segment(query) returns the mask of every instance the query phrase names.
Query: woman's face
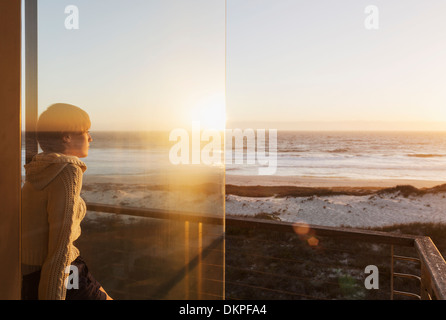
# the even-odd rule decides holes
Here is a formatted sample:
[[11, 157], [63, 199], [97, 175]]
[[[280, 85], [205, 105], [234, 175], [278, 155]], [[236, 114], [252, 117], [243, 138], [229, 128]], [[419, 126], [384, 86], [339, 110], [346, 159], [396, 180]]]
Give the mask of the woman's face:
[[82, 133], [72, 133], [68, 135], [64, 138], [65, 144], [65, 150], [63, 153], [67, 155], [76, 156], [79, 158], [84, 158], [88, 156], [88, 151], [90, 144], [93, 140], [89, 132], [90, 131], [86, 131]]

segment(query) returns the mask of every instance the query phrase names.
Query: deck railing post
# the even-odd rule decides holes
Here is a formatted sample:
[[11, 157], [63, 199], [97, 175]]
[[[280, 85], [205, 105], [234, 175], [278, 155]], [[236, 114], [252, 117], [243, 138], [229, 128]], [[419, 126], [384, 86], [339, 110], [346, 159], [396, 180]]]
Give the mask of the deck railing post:
[[432, 283], [430, 275], [426, 268], [425, 262], [421, 262], [421, 293], [420, 291], [421, 300], [432, 300], [432, 295], [433, 297], [432, 290]]
[[202, 261], [203, 241], [202, 236], [203, 238], [202, 222], [199, 222], [198, 225], [198, 299], [201, 300], [202, 296], [202, 266], [203, 268]]
[[187, 301], [190, 297], [189, 296], [189, 268], [190, 258], [190, 254], [189, 231], [189, 221], [184, 221], [185, 227], [185, 237], [184, 241], [185, 253], [185, 298]]
[[390, 265], [390, 300], [394, 300], [394, 247], [393, 243], [390, 247], [390, 254], [391, 258]]
[[422, 299], [435, 299], [442, 300], [446, 299], [446, 263], [441, 254], [430, 237], [419, 237], [415, 242], [415, 246], [420, 257], [421, 263], [421, 293]]

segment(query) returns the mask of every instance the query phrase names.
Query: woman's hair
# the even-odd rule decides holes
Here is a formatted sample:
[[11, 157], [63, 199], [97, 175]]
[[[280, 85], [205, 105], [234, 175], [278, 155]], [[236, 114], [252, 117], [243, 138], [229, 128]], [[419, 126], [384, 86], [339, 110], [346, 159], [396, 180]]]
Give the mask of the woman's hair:
[[63, 152], [65, 149], [63, 138], [66, 135], [70, 133], [81, 133], [87, 131], [91, 125], [90, 119], [87, 113], [83, 110], [73, 105], [61, 103], [57, 103], [50, 106], [41, 114], [37, 123], [37, 139], [43, 152]]

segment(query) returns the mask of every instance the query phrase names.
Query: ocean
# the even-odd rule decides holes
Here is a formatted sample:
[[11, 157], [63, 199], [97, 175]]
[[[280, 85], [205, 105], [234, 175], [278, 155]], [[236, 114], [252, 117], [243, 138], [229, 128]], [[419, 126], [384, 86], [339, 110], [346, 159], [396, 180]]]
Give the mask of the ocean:
[[[446, 180], [446, 132], [321, 132], [277, 131], [277, 167], [274, 174], [278, 176], [288, 176], [351, 179], [389, 179]], [[169, 152], [176, 142], [168, 140], [168, 133], [158, 132], [92, 132], [93, 141], [91, 145], [89, 156], [82, 160], [89, 166], [86, 174], [103, 175], [153, 175], [175, 168], [169, 158]], [[226, 159], [225, 171], [227, 175], [259, 175], [259, 164], [248, 164], [245, 160], [242, 165]], [[217, 165], [217, 170], [224, 167]], [[193, 167], [197, 165], [188, 164]]]
[[[276, 175], [285, 176], [317, 177], [322, 178], [384, 179], [446, 180], [446, 133], [422, 132], [278, 132], [277, 145], [277, 168]], [[236, 166], [225, 169], [227, 173], [245, 174], [247, 170]]]

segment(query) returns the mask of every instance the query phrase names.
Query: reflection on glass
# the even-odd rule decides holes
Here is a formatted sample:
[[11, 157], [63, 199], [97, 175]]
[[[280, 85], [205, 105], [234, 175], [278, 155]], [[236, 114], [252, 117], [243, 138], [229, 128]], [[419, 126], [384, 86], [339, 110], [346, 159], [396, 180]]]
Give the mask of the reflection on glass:
[[90, 144], [92, 140], [89, 131], [91, 124], [88, 114], [83, 110], [75, 106], [66, 104], [54, 104], [42, 113], [37, 124], [37, 140], [43, 151], [33, 157], [31, 161], [25, 165], [26, 177], [22, 192], [22, 247], [23, 299], [32, 300], [38, 299], [43, 300], [104, 300], [109, 298], [99, 282], [94, 279], [74, 243], [80, 235], [81, 231], [80, 225], [86, 214], [86, 205], [81, 197], [82, 179], [86, 166], [80, 159], [87, 157]]
[[[76, 156], [85, 166], [80, 194], [88, 209], [80, 226], [82, 233], [74, 243], [92, 274], [113, 299], [224, 299], [223, 275], [224, 193], [223, 137], [225, 104], [224, 97], [224, 27], [225, 1], [133, 1], [131, 5], [124, 1], [71, 1], [69, 9], [63, 4], [44, 0], [39, 2], [38, 19], [39, 56], [38, 97], [39, 114], [57, 101], [78, 106], [89, 114], [92, 126], [84, 134], [90, 146], [87, 157]], [[23, 204], [28, 200], [24, 193]]]

